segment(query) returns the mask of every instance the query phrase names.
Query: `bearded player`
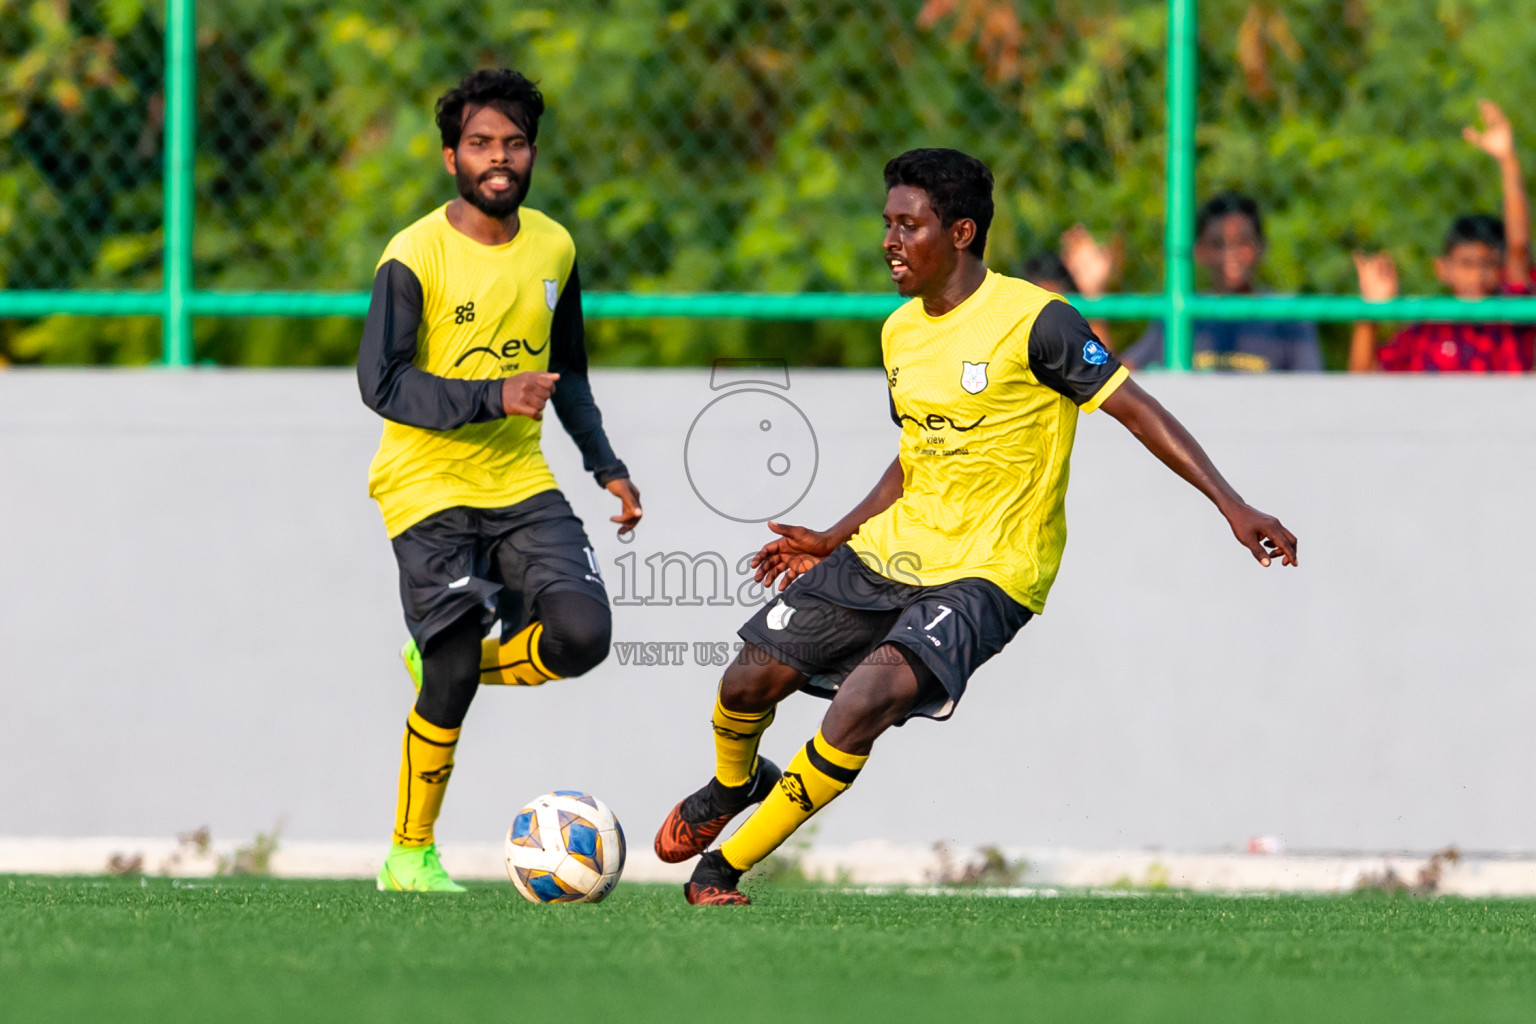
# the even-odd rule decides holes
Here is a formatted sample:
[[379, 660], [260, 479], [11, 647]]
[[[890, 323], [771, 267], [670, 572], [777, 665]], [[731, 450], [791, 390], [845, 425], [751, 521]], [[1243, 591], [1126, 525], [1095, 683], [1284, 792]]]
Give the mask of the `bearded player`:
[[561, 494], [541, 452], [542, 413], [551, 405], [582, 453], [585, 468], [621, 502], [620, 531], [632, 531], [642, 516], [638, 492], [610, 445], [588, 383], [579, 277], [572, 238], [560, 224], [522, 204], [531, 182], [543, 97], [520, 73], [505, 69], [472, 73], [437, 101], [444, 165], [455, 178], [460, 196], [397, 234], [379, 261], [358, 359], [358, 378], [364, 402], [387, 421], [370, 472], [370, 492], [380, 506], [399, 566], [401, 596], [411, 639], [404, 654], [419, 689], [404, 735], [393, 844], [376, 881], [380, 890], [463, 892], [442, 869], [433, 835], [466, 712], [481, 682], [528, 685], [583, 674], [603, 660], [609, 648], [611, 617], [605, 587], [583, 526]]
[[[1277, 520], [1245, 504], [1182, 425], [1135, 383], [1071, 305], [1039, 287], [988, 271], [982, 257], [993, 212], [992, 174], [979, 160], [954, 150], [907, 151], [887, 164], [884, 251], [893, 282], [908, 301], [884, 323], [882, 346], [893, 418], [902, 429], [899, 452], [871, 493], [837, 524], [824, 531], [769, 524], [779, 536], [754, 557], [757, 579], [782, 591], [739, 631], [747, 646], [722, 679], [714, 711], [716, 776], [673, 808], [656, 836], [656, 853], [670, 863], [703, 854], [684, 892], [690, 904], [747, 904], [739, 878], [856, 780], [880, 734], [912, 717], [949, 718], [975, 670], [1002, 649], [1045, 604], [1066, 542], [1064, 502], [1077, 415], [1101, 409], [1125, 425], [1154, 455], [1213, 501], [1238, 539], [1262, 565], [1297, 564], [1296, 539]], [[821, 726], [782, 772], [756, 751], [779, 701], [799, 690], [832, 699]], [[719, 849], [704, 852], [734, 816], [760, 801], [758, 808]]]

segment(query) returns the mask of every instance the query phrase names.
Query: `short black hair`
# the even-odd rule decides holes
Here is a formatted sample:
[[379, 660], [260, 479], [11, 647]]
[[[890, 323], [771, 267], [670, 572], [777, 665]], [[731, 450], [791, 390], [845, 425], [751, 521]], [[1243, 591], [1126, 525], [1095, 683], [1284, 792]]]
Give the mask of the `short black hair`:
[[1262, 217], [1257, 202], [1247, 195], [1233, 191], [1226, 191], [1210, 198], [1198, 209], [1195, 225], [1195, 235], [1196, 239], [1202, 236], [1209, 225], [1231, 214], [1241, 214], [1249, 220], [1257, 237], [1262, 240], [1264, 236]]
[[987, 235], [994, 212], [992, 191], [993, 175], [987, 166], [977, 158], [953, 149], [931, 148], [910, 150], [889, 161], [884, 167], [884, 179], [887, 191], [899, 186], [907, 186], [923, 190], [944, 227], [948, 228], [961, 219], [971, 219], [976, 225], [976, 235], [967, 249], [978, 258], [983, 257]]
[[544, 99], [536, 84], [515, 70], [502, 68], [476, 71], [463, 77], [457, 86], [444, 93], [436, 102], [436, 120], [444, 148], [456, 149], [460, 141], [464, 121], [476, 111], [488, 106], [500, 111], [524, 131], [530, 143], [535, 143], [539, 120], [545, 109]]
[[1071, 273], [1062, 260], [1058, 253], [1051, 251], [1040, 251], [1028, 257], [1022, 264], [1021, 276], [1031, 283], [1039, 285], [1041, 281], [1053, 281], [1063, 283], [1069, 291], [1076, 293], [1079, 289]]
[[1443, 253], [1447, 254], [1458, 245], [1470, 243], [1482, 243], [1503, 252], [1507, 246], [1505, 227], [1504, 222], [1499, 217], [1488, 214], [1470, 214], [1457, 217], [1448, 230], [1444, 240]]

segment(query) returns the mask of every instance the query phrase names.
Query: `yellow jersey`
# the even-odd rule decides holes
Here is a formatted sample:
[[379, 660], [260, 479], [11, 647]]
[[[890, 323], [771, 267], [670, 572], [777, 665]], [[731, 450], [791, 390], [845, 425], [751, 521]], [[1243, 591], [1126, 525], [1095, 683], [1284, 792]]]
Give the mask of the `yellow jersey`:
[[549, 370], [563, 374], [550, 401], [601, 484], [628, 474], [610, 449], [588, 387], [575, 246], [567, 230], [537, 210], [522, 208], [518, 234], [507, 244], [485, 246], [451, 226], [444, 205], [394, 236], [379, 261], [357, 367], [364, 401], [387, 420], [369, 474], [369, 494], [377, 500], [391, 538], [428, 516], [451, 507], [502, 508], [557, 487], [541, 449], [542, 421], [504, 414], [501, 398], [501, 379], [525, 372]]
[[893, 416], [902, 429], [899, 452], [904, 490], [898, 501], [863, 523], [849, 543], [872, 568], [897, 581], [934, 586], [970, 577], [991, 581], [1024, 606], [1039, 614], [1058, 571], [1067, 536], [1064, 504], [1078, 411], [1093, 412], [1129, 375], [1068, 302], [1027, 282], [990, 272], [978, 290], [945, 315], [929, 317], [919, 298], [902, 305], [883, 325], [882, 346]]

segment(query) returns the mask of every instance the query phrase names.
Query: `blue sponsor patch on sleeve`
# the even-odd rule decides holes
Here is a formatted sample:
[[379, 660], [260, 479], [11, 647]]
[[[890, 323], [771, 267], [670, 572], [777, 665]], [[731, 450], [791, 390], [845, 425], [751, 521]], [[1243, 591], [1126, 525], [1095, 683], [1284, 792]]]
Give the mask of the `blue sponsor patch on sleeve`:
[[1103, 365], [1109, 358], [1109, 353], [1106, 347], [1096, 339], [1091, 339], [1085, 343], [1083, 350], [1083, 357], [1086, 362], [1092, 365]]

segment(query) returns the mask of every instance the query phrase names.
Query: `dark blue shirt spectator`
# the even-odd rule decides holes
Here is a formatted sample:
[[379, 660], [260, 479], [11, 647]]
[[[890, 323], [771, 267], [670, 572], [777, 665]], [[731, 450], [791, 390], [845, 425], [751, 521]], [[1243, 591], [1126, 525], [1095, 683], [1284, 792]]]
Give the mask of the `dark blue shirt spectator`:
[[[1308, 322], [1249, 321], [1195, 322], [1192, 361], [1193, 369], [1246, 372], [1289, 371], [1322, 371], [1322, 363], [1316, 324]], [[1165, 367], [1164, 324], [1154, 321], [1135, 343], [1122, 354], [1123, 361], [1139, 369]]]
[[[1305, 322], [1255, 321], [1199, 321], [1195, 322], [1191, 365], [1198, 370], [1250, 372], [1287, 371], [1319, 371], [1323, 369], [1315, 323]], [[1196, 215], [1194, 261], [1207, 276], [1209, 290], [1217, 295], [1253, 295], [1260, 291], [1254, 277], [1265, 250], [1263, 223], [1258, 205], [1251, 197], [1226, 191], [1205, 202]], [[1157, 321], [1121, 357], [1133, 369], [1166, 366], [1163, 324]]]

